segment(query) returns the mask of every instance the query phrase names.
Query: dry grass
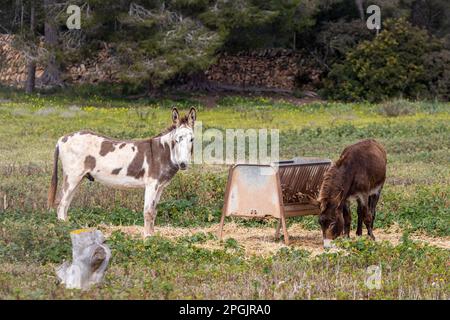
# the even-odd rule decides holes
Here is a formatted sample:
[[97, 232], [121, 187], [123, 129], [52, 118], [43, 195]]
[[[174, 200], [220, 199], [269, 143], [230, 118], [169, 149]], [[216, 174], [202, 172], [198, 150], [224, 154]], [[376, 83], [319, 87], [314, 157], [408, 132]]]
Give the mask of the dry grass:
[[[54, 142], [63, 134], [86, 128], [120, 138], [141, 138], [151, 136], [168, 125], [171, 101], [157, 104], [89, 100], [83, 101], [60, 100], [49, 97], [24, 97], [13, 101], [0, 100], [0, 134], [2, 141], [0, 156], [0, 299], [214, 299], [446, 299], [448, 295], [449, 203], [450, 168], [448, 162], [449, 104], [432, 105], [417, 103], [413, 113], [389, 117], [378, 113], [378, 106], [353, 104], [311, 103], [301, 107], [267, 98], [250, 100], [237, 97], [210, 102], [221, 106], [216, 108], [200, 108], [199, 117], [207, 128], [280, 128], [280, 157], [287, 159], [301, 155], [336, 159], [343, 147], [364, 137], [375, 137], [386, 146], [389, 155], [388, 180], [378, 207], [375, 235], [378, 241], [387, 240], [398, 247], [385, 242], [376, 244], [365, 238], [352, 241], [339, 243], [340, 254], [323, 254], [321, 234], [315, 216], [289, 220], [290, 247], [274, 239], [275, 225], [231, 220], [225, 224], [223, 243], [216, 238], [226, 182], [227, 168], [222, 166], [201, 166], [177, 175], [165, 191], [159, 206], [156, 231], [161, 236], [142, 241], [142, 225], [143, 190], [116, 190], [85, 181], [76, 195], [70, 210], [68, 223], [57, 222], [55, 212], [46, 211], [46, 196], [50, 178]], [[84, 227], [98, 227], [108, 236], [113, 256], [104, 284], [85, 293], [69, 291], [59, 284], [53, 268], [70, 257], [70, 231]], [[383, 289], [371, 292], [364, 285], [367, 265], [383, 265]], [[431, 244], [425, 247], [402, 240], [402, 232], [422, 231], [410, 235], [409, 239]], [[111, 233], [119, 230], [132, 237]], [[173, 103], [183, 109], [187, 103]], [[429, 235], [447, 236], [435, 239]]]
[[[252, 256], [254, 255], [266, 257], [273, 255], [281, 248], [287, 247], [306, 250], [313, 256], [324, 253], [322, 235], [320, 230], [308, 230], [304, 228], [299, 224], [294, 224], [289, 227], [288, 231], [290, 239], [290, 245], [286, 246], [283, 240], [276, 241], [274, 238], [274, 228], [266, 227], [247, 227], [241, 226], [234, 222], [224, 224], [223, 239], [225, 241], [230, 238], [235, 239], [244, 250], [246, 256]], [[169, 226], [155, 226], [156, 234], [170, 239], [174, 239], [182, 237], [191, 236], [197, 233], [207, 233], [218, 234], [219, 224], [212, 225], [214, 226], [204, 227], [180, 228]], [[391, 228], [385, 230], [381, 229], [375, 229], [374, 232], [378, 241], [386, 241], [390, 242], [394, 245], [398, 245], [401, 241], [402, 229], [395, 223]], [[422, 242], [444, 249], [450, 250], [450, 237], [432, 237], [419, 233], [415, 233], [410, 235], [411, 240]], [[98, 227], [109, 237], [113, 231], [120, 231], [134, 237], [142, 237], [143, 233], [143, 226], [120, 226], [102, 225]], [[223, 248], [219, 240], [209, 240], [196, 246], [211, 250]], [[353, 238], [357, 236], [352, 235]]]

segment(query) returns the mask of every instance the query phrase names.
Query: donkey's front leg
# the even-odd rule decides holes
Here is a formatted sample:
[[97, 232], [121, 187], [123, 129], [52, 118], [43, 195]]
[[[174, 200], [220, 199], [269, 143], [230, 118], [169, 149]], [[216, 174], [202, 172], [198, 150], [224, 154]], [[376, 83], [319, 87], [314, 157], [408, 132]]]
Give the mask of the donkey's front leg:
[[351, 217], [350, 204], [351, 203], [347, 202], [346, 203], [343, 207], [344, 228], [344, 235], [348, 238], [350, 237], [351, 221]]
[[166, 184], [155, 181], [147, 185], [145, 189], [144, 217], [144, 237], [152, 236], [154, 232], [154, 226], [157, 213], [156, 207], [159, 202], [162, 193]]
[[154, 224], [156, 216], [157, 194], [158, 194], [157, 185], [156, 181], [146, 185], [145, 189], [144, 212], [144, 238], [148, 237], [153, 235], [154, 231]]

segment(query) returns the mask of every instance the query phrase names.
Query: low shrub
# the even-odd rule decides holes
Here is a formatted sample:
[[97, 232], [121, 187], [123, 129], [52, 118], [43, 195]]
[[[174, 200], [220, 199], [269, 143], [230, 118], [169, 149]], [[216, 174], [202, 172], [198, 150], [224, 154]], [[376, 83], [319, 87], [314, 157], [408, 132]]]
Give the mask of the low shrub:
[[407, 100], [399, 99], [395, 99], [393, 100], [387, 101], [381, 104], [380, 104], [378, 112], [382, 115], [389, 117], [397, 117], [403, 115], [415, 114], [415, 110], [414, 105]]

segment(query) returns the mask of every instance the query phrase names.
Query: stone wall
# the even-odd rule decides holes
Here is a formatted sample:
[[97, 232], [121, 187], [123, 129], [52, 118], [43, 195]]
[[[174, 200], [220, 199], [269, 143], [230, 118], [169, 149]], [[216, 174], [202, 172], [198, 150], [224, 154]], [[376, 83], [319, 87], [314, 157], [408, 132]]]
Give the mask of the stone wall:
[[[76, 84], [88, 83], [93, 84], [100, 82], [107, 82], [111, 83], [119, 81], [115, 65], [114, 60], [109, 53], [110, 48], [106, 45], [95, 57], [79, 63], [68, 65], [64, 77], [64, 82]], [[0, 34], [0, 84], [16, 87], [20, 88], [24, 86], [26, 78], [26, 60], [23, 54], [12, 46], [15, 37], [11, 35]], [[36, 86], [41, 88], [40, 78], [44, 71], [43, 66], [38, 64], [36, 72]]]
[[[298, 79], [303, 79], [307, 87], [320, 79], [319, 71], [304, 66], [305, 59], [300, 52], [287, 50], [270, 49], [251, 52], [245, 52], [232, 55], [228, 54], [221, 54], [216, 62], [206, 72], [208, 79], [224, 88], [251, 90], [265, 89], [279, 91], [293, 91], [298, 84]], [[117, 75], [117, 65], [107, 44], [94, 58], [79, 63], [66, 66], [65, 82], [77, 84], [107, 82], [112, 83], [120, 81]], [[23, 55], [12, 47], [13, 35], [0, 35], [0, 84], [23, 88], [26, 77], [26, 61]], [[40, 87], [40, 78], [43, 73], [43, 66], [37, 65], [36, 86]]]
[[294, 90], [296, 83], [296, 78], [299, 72], [299, 61], [301, 58], [301, 53], [285, 50], [279, 50], [274, 49], [252, 52], [245, 52], [234, 55], [224, 54], [219, 57], [217, 63], [211, 66], [207, 71], [207, 75], [210, 80], [217, 83], [237, 86], [243, 88], [253, 87], [258, 88], [270, 88], [290, 91]]
[[[12, 46], [13, 36], [9, 35], [0, 34], [0, 84], [8, 85], [16, 87], [23, 87], [24, 83], [26, 79], [26, 59], [19, 51], [15, 50]], [[41, 66], [37, 66], [36, 75], [37, 78], [43, 74], [43, 69]]]

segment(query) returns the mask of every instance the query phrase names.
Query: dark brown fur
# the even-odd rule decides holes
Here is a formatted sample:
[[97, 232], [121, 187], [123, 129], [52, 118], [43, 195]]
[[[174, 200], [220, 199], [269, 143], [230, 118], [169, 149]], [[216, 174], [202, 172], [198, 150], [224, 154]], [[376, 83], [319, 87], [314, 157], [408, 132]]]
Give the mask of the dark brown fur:
[[96, 161], [95, 157], [89, 155], [89, 156], [86, 157], [84, 161], [84, 165], [85, 169], [91, 171], [95, 168], [96, 164]]
[[[383, 146], [373, 139], [367, 139], [356, 143], [345, 148], [340, 157], [329, 169], [326, 173], [320, 190], [319, 199], [321, 213], [319, 219], [325, 239], [333, 239], [340, 235], [344, 231], [348, 236], [350, 229], [351, 215], [348, 202], [350, 197], [355, 196], [358, 198], [358, 227], [357, 234], [361, 236], [362, 230], [362, 223], [363, 219], [368, 231], [369, 236], [374, 237], [372, 231], [376, 204], [380, 195], [386, 176], [386, 152]], [[369, 192], [379, 186], [379, 192], [370, 196]]]
[[[170, 149], [162, 145], [158, 138], [173, 130], [178, 126], [183, 125], [191, 125], [188, 115], [186, 115], [157, 135], [149, 139], [137, 141], [133, 141], [134, 146], [132, 147], [133, 151], [137, 147], [137, 152], [131, 163], [127, 169], [127, 175], [132, 176], [138, 179], [145, 175], [145, 170], [143, 169], [144, 159], [146, 159], [149, 168], [148, 176], [163, 182], [169, 181], [176, 173], [179, 169], [171, 162], [170, 155]], [[161, 167], [165, 165], [165, 169]]]
[[[148, 176], [149, 176], [162, 182], [170, 180], [178, 170], [178, 169], [175, 165], [171, 163], [170, 154], [170, 149], [162, 145], [158, 138], [160, 135], [147, 140], [133, 142], [137, 149], [137, 152], [131, 163], [127, 169], [127, 175], [132, 176], [138, 179], [144, 176], [145, 170], [143, 169], [144, 159], [146, 159], [149, 168]], [[165, 165], [165, 169], [161, 167]]]
[[143, 165], [146, 153], [149, 148], [150, 140], [142, 140], [144, 141], [139, 141], [133, 142], [137, 149], [137, 152], [127, 169], [127, 175], [135, 177], [137, 179], [143, 176], [143, 174], [141, 174], [141, 170], [143, 170]]
[[171, 162], [170, 156], [170, 152], [169, 148], [164, 146], [156, 139], [152, 139], [151, 148], [151, 153], [147, 157], [147, 162], [150, 168], [149, 176], [159, 181], [159, 183], [163, 183], [168, 181], [175, 175], [178, 170], [177, 166]]
[[106, 140], [101, 143], [100, 155], [103, 156], [107, 155], [109, 152], [113, 152], [115, 150], [115, 146], [113, 146], [117, 143], [110, 140]]
[[112, 170], [111, 174], [117, 175], [118, 174], [119, 174], [122, 169], [123, 168], [117, 168], [113, 170]]

